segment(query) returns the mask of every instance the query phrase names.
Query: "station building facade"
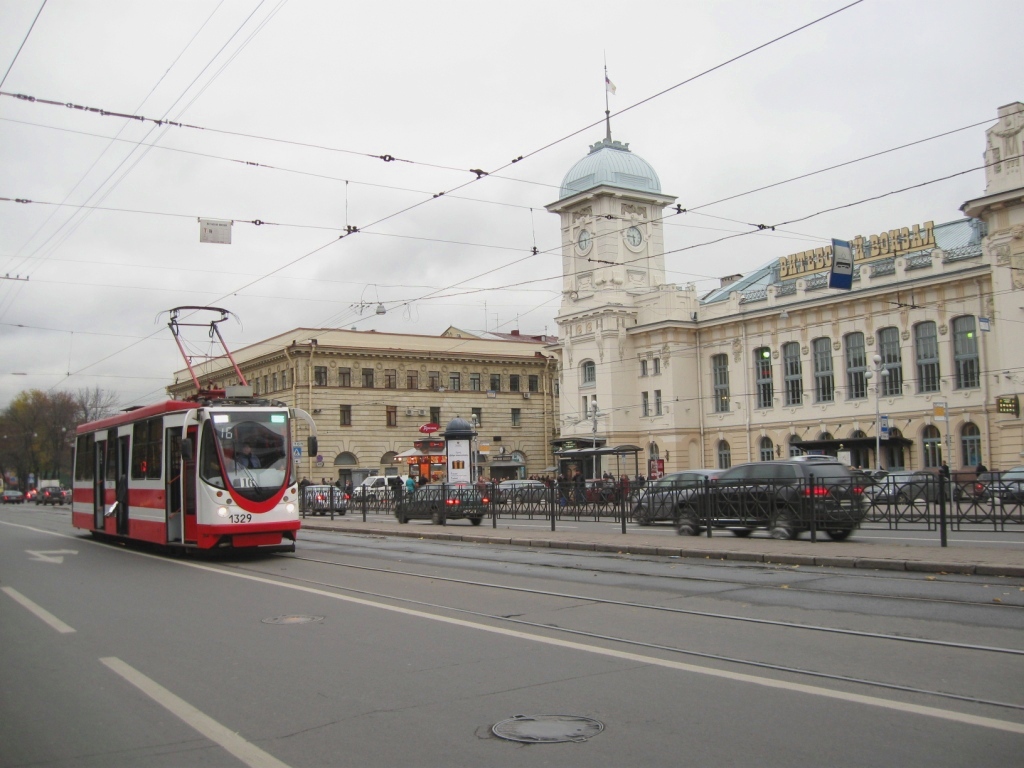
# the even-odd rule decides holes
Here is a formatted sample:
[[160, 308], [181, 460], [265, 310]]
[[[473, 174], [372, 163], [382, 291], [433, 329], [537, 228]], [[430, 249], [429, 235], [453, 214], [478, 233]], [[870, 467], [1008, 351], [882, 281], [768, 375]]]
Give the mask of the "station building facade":
[[997, 122], [986, 134], [986, 187], [984, 195], [963, 204], [964, 218], [948, 222], [883, 222], [851, 238], [855, 262], [852, 291], [829, 290], [830, 246], [783, 256], [748, 275], [724, 279], [719, 289], [700, 296], [692, 285], [666, 284], [662, 217], [675, 198], [662, 192], [658, 175], [648, 163], [608, 135], [566, 174], [558, 200], [546, 207], [561, 218], [563, 296], [558, 315], [558, 341], [548, 349], [557, 356], [561, 408], [556, 446], [637, 444], [643, 448], [651, 469], [710, 468], [813, 452], [843, 455], [853, 466], [914, 469], [938, 467], [945, 461], [952, 469], [1005, 468], [1024, 464], [1024, 432], [1018, 402], [1024, 383], [1024, 294], [1024, 175], [1021, 156], [1024, 104], [1000, 107]]
[[[302, 455], [298, 464], [300, 477], [318, 480], [359, 482], [369, 475], [404, 475], [430, 465], [433, 479], [443, 479], [443, 442], [432, 451], [439, 460], [406, 462], [400, 455], [415, 452], [414, 443], [440, 439], [447, 423], [458, 416], [476, 425], [477, 473], [500, 479], [544, 473], [552, 463], [550, 438], [556, 427], [557, 395], [554, 389], [555, 360], [544, 351], [554, 337], [468, 332], [452, 327], [439, 336], [331, 329], [297, 328], [238, 350], [232, 355], [256, 395], [272, 398], [310, 413], [317, 425], [319, 457]], [[217, 358], [193, 366], [203, 387], [219, 388], [240, 383], [226, 358]], [[167, 392], [172, 397], [186, 397], [196, 392], [188, 370], [180, 370]], [[440, 427], [433, 435], [419, 431], [428, 424]], [[304, 447], [306, 434], [300, 430], [295, 443]]]

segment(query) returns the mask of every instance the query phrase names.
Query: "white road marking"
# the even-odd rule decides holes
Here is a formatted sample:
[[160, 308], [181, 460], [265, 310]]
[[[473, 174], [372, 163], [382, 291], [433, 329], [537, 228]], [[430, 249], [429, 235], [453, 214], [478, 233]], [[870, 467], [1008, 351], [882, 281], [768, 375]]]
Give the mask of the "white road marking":
[[[222, 575], [320, 596], [327, 598], [461, 627], [526, 640], [531, 642], [711, 677], [876, 707], [889, 710], [1024, 735], [1024, 724], [933, 707], [913, 704], [747, 674], [717, 669], [602, 647], [449, 617], [296, 584], [283, 583], [266, 577], [224, 570], [198, 563], [175, 560], [129, 549], [116, 549], [111, 551], [155, 560], [168, 565], [192, 568]], [[106, 545], [61, 533], [0, 521], [0, 523], [98, 546]]]
[[61, 633], [74, 633], [77, 631], [31, 600], [10, 587], [2, 587], [2, 591], [7, 594], [13, 599], [39, 618], [52, 628]]
[[116, 657], [106, 657], [99, 659], [102, 663], [201, 734], [221, 747], [252, 768], [289, 768], [286, 764], [247, 741], [154, 681], [144, 675]]
[[32, 550], [25, 550], [28, 554], [33, 555], [33, 560], [37, 561], [60, 564], [63, 563], [63, 555], [77, 555], [77, 551], [73, 550], [34, 551]]

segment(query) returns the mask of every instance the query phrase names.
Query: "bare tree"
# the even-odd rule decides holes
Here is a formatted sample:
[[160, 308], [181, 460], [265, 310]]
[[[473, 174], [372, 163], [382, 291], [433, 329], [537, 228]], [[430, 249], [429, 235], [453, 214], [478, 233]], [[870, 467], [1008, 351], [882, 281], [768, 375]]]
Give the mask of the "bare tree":
[[116, 392], [105, 390], [99, 387], [90, 388], [80, 388], [73, 397], [78, 409], [77, 419], [78, 423], [84, 423], [107, 417], [115, 414], [119, 408], [119, 397]]

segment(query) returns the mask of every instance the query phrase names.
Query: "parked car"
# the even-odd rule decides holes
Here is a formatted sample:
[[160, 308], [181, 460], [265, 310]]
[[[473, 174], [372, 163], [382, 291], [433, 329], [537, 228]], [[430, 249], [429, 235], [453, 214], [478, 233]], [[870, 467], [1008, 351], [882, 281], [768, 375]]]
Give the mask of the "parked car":
[[758, 528], [767, 528], [773, 538], [791, 539], [810, 529], [812, 513], [817, 528], [836, 541], [844, 540], [859, 526], [865, 515], [862, 480], [856, 477], [849, 468], [839, 462], [783, 460], [742, 464], [722, 472], [706, 493], [701, 489], [690, 490], [684, 504], [680, 503], [679, 534], [697, 536], [710, 513], [712, 527], [731, 530], [737, 536], [745, 537]]
[[348, 498], [342, 489], [331, 485], [310, 485], [304, 489], [304, 508], [307, 514], [318, 515], [327, 515], [333, 513], [342, 515], [346, 514], [348, 505]]
[[46, 504], [53, 505], [64, 504], [70, 501], [70, 490], [57, 487], [48, 487], [39, 490], [34, 499], [36, 504]]
[[404, 479], [397, 476], [384, 476], [376, 475], [365, 478], [359, 485], [353, 487], [352, 500], [360, 500], [364, 498], [381, 500], [395, 496], [399, 489], [404, 488]]
[[24, 495], [21, 491], [14, 489], [5, 489], [0, 496], [0, 502], [7, 504], [17, 504], [24, 503]]
[[1005, 504], [1018, 505], [1024, 503], [1024, 466], [1018, 466], [1002, 473], [999, 481], [998, 496], [1001, 502]]
[[979, 502], [987, 502], [999, 497], [1002, 486], [1001, 480], [1003, 472], [979, 472], [973, 481], [963, 482], [957, 482], [953, 487], [953, 498], [958, 501]]
[[866, 486], [865, 493], [869, 501], [875, 505], [890, 504], [909, 504], [924, 500], [932, 502], [938, 500], [940, 476], [932, 471], [924, 470], [895, 470], [887, 473], [885, 477], [879, 480], [875, 484]]
[[547, 497], [550, 489], [541, 481], [524, 479], [510, 479], [502, 481], [494, 487], [495, 501], [503, 504], [511, 501], [518, 504], [543, 502]]
[[430, 519], [435, 525], [445, 525], [448, 520], [459, 519], [468, 519], [472, 525], [480, 525], [488, 507], [489, 499], [476, 485], [459, 483], [432, 483], [419, 487], [411, 494], [402, 494], [395, 506], [395, 515], [399, 523], [404, 524], [411, 519]]
[[668, 474], [654, 481], [647, 483], [643, 488], [639, 489], [634, 497], [633, 520], [643, 527], [657, 521], [674, 520], [679, 516], [678, 504], [681, 499], [685, 501], [690, 495], [689, 491], [695, 488], [703, 488], [706, 482], [712, 482], [720, 476], [724, 470], [718, 469], [695, 469]]

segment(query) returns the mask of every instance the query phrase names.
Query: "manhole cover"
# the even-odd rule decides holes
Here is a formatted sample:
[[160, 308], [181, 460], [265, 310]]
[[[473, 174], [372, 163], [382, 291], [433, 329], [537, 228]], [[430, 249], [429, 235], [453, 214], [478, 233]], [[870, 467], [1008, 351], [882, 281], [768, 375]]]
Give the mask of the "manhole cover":
[[518, 742], [535, 743], [583, 742], [604, 730], [604, 724], [592, 718], [569, 715], [516, 715], [494, 725], [492, 731], [497, 737]]
[[285, 615], [262, 619], [262, 623], [270, 624], [287, 625], [321, 622], [324, 620], [324, 616], [294, 615]]

